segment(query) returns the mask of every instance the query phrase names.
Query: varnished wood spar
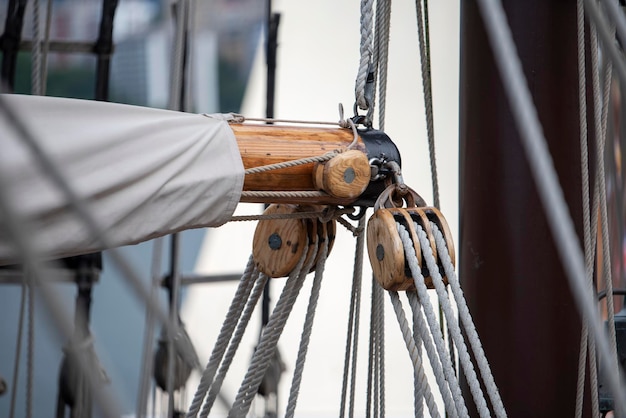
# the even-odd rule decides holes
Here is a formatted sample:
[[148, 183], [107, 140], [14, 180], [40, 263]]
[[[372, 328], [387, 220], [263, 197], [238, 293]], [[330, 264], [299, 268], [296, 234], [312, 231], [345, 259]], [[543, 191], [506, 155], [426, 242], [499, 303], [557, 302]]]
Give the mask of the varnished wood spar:
[[[302, 127], [246, 124], [230, 124], [235, 135], [245, 169], [310, 157], [318, 156], [337, 149], [345, 148], [352, 143], [354, 137], [351, 129], [335, 128]], [[243, 197], [241, 201], [267, 203], [271, 202], [294, 203], [347, 204], [355, 200], [361, 192], [355, 195], [352, 191], [361, 186], [366, 187], [369, 182], [369, 167], [365, 146], [360, 138], [354, 148], [358, 153], [354, 153], [349, 157], [354, 161], [344, 161], [340, 164], [334, 163], [328, 167], [338, 166], [344, 169], [349, 166], [355, 167], [353, 176], [336, 175], [336, 171], [331, 170], [334, 180], [322, 179], [321, 173], [317, 182], [314, 172], [315, 167], [313, 163], [289, 168], [254, 174], [245, 175], [243, 191], [317, 191], [321, 189], [338, 195], [320, 198], [276, 198], [268, 199]], [[332, 183], [330, 188], [328, 182]]]

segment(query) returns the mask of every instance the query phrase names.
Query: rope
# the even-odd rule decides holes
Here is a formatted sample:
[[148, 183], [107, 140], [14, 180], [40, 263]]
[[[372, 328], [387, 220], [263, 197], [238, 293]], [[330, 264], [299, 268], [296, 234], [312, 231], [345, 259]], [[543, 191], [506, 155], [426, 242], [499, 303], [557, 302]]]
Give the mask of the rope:
[[239, 320], [239, 322], [221, 364], [216, 377], [211, 386], [204, 406], [200, 415], [202, 417], [207, 417], [215, 401], [218, 396], [224, 380], [241, 341], [248, 324], [269, 277], [263, 274], [259, 274], [244, 310]]
[[331, 160], [334, 157], [340, 153], [337, 151], [332, 151], [319, 156], [309, 157], [300, 159], [287, 161], [268, 165], [250, 168], [244, 171], [244, 175], [256, 174], [273, 170], [276, 170], [314, 163], [319, 163]]
[[355, 88], [356, 104], [363, 110], [367, 110], [369, 105], [366, 96], [365, 89], [372, 61], [373, 47], [373, 40], [374, 36], [373, 31], [373, 0], [361, 0], [361, 6], [360, 31], [361, 35], [360, 48], [360, 59]]
[[376, 2], [375, 41], [373, 54], [374, 76], [371, 101], [366, 118], [366, 124], [370, 126], [374, 116], [374, 110], [376, 98], [376, 83], [378, 78], [380, 78], [379, 89], [380, 100], [379, 115], [379, 129], [384, 130], [386, 103], [387, 76], [388, 58], [389, 32], [391, 9], [391, 0], [380, 0]]
[[48, 63], [48, 56], [50, 40], [50, 34], [52, 11], [52, 0], [47, 0], [46, 15], [44, 41], [42, 48], [42, 58], [40, 79], [41, 81], [41, 95], [46, 95], [47, 85]]
[[[600, 94], [600, 86], [599, 65], [597, 32], [594, 25], [591, 25], [591, 55], [594, 107], [594, 123], [597, 153], [596, 151], [596, 190], [599, 194], [599, 203], [601, 230], [602, 246], [603, 278], [608, 295], [612, 295], [612, 275], [610, 259], [610, 246], [608, 234], [606, 203], [606, 189], [604, 163], [605, 135], [604, 104], [603, 98]], [[612, 297], [606, 297], [607, 309], [607, 316], [609, 341], [611, 346], [611, 352], [617, 359], [614, 316], [614, 302]]]
[[168, 108], [171, 110], [180, 110], [180, 100], [181, 88], [184, 76], [183, 72], [184, 60], [184, 48], [188, 14], [187, 11], [187, 0], [176, 0], [176, 20], [174, 46], [171, 69], [171, 78]]
[[[585, 50], [584, 9], [583, 0], [577, 0], [577, 29], [578, 71], [579, 95], [579, 114], [581, 157], [581, 167], [583, 214], [583, 234], [585, 261], [587, 268], [587, 278], [592, 281], [593, 255], [593, 249], [591, 245], [589, 188], [589, 180], [587, 134], [587, 114], [585, 60]], [[582, 418], [584, 394], [587, 350], [587, 343], [589, 337], [587, 319], [583, 318], [582, 324], [578, 368], [575, 417]], [[594, 409], [596, 418], [599, 411]], [[594, 387], [593, 382], [590, 387]]]
[[207, 365], [204, 370], [196, 392], [186, 415], [186, 417], [191, 418], [197, 415], [208, 389], [213, 379], [218, 366], [223, 356], [243, 308], [244, 300], [250, 293], [255, 276], [254, 261], [250, 255], [247, 266], [240, 281], [226, 316]]
[[[582, 316], [586, 315], [598, 345], [600, 356], [610, 360], [611, 354], [596, 307], [596, 302], [588, 291], [588, 283], [585, 272], [584, 258], [575, 231], [546, 143], [523, 73], [522, 68], [501, 3], [496, 0], [479, 0], [479, 7], [501, 76], [503, 83], [522, 141], [529, 165], [551, 229], [557, 249], [564, 267], [574, 299]], [[620, 391], [619, 367], [607, 367], [609, 386], [622, 410], [626, 410], [626, 395]], [[586, 0], [587, 10], [596, 13], [593, 1]], [[597, 19], [597, 14], [591, 18]]]
[[40, 0], [33, 0], [33, 41], [31, 53], [32, 53], [31, 82], [31, 93], [34, 95], [41, 95], [42, 93], [41, 73], [42, 63], [41, 46], [42, 38], [41, 40], [40, 9]]
[[354, 212], [354, 208], [344, 208], [330, 207], [330, 206], [321, 211], [298, 212], [282, 214], [264, 214], [250, 215], [232, 216], [228, 222], [254, 221], [261, 220], [290, 219], [312, 219], [317, 218], [324, 221], [336, 219], [345, 214], [351, 214]]
[[[442, 354], [438, 354], [437, 349], [441, 353], [441, 348], [436, 348], [433, 344], [421, 311], [419, 300], [415, 292], [407, 292], [407, 297], [413, 312], [414, 329], [415, 339], [423, 342], [425, 350], [428, 356], [437, 383], [444, 402], [445, 408], [451, 417], [469, 417], [468, 411], [464, 402], [458, 381], [454, 376], [454, 373], [452, 369], [453, 379], [447, 378], [441, 363]], [[445, 346], [441, 347], [445, 350]]]
[[304, 324], [293, 377], [290, 393], [285, 416], [288, 417], [293, 417], [294, 415], [304, 367], [314, 319], [321, 286], [321, 281], [323, 277], [323, 273], [328, 252], [328, 239], [325, 239], [322, 246], [322, 250], [320, 258], [317, 264], [310, 297]]
[[[507, 415], [497, 387], [494, 380], [489, 364], [486, 357], [459, 282], [454, 269], [443, 235], [435, 223], [431, 222], [431, 226], [435, 239], [439, 257], [443, 266], [450, 287], [455, 299], [459, 314], [458, 314], [466, 334], [475, 359], [493, 408], [494, 412], [497, 417], [506, 417]], [[456, 327], [457, 323], [452, 323], [451, 317], [446, 316], [449, 324], [453, 331]], [[426, 238], [425, 233], [418, 231], [422, 245], [426, 242], [423, 238]], [[430, 254], [426, 254], [426, 258], [427, 262], [432, 261], [431, 265], [435, 268], [434, 258], [431, 260]], [[434, 276], [440, 276], [438, 269], [437, 269]], [[447, 304], [443, 302], [444, 312]], [[439, 282], [435, 278], [432, 282]], [[429, 266], [429, 271], [433, 271]]]
[[14, 366], [12, 380], [12, 387], [11, 394], [9, 418], [14, 418], [15, 412], [16, 401], [19, 373], [20, 360], [22, 348], [22, 339], [24, 324], [24, 320], [26, 304], [26, 295], [28, 290], [25, 277], [23, 277], [21, 293], [19, 317], [18, 320], [18, 329], [17, 333]]
[[[426, 123], [429, 151], [433, 192], [433, 197], [434, 207], [440, 207], [438, 178], [436, 162], [434, 130], [431, 71], [430, 56], [429, 45], [426, 44], [425, 36], [429, 37], [428, 30], [428, 14], [423, 15], [422, 8], [422, 0], [415, 0], [418, 28], [418, 37], [419, 41], [422, 83], [424, 102], [426, 113]], [[428, 0], [424, 0], [426, 4]]]
[[328, 197], [329, 195], [323, 192], [313, 191], [241, 191], [241, 198], [311, 198]]
[[404, 340], [413, 364], [414, 369], [415, 385], [418, 385], [423, 388], [423, 394], [428, 408], [432, 417], [438, 417], [440, 416], [432, 394], [430, 388], [429, 384], [423, 369], [421, 360], [418, 354], [418, 351], [409, 326], [397, 292], [393, 291], [388, 291]]
[[[396, 226], [400, 237], [403, 243], [405, 255], [415, 283], [417, 293], [429, 326], [442, 363], [444, 373], [449, 383], [456, 380], [449, 353], [445, 347], [445, 341], [433, 309], [413, 245], [412, 239], [404, 226], [397, 223]], [[447, 316], [454, 340], [459, 350], [459, 357], [466, 374], [467, 381], [481, 417], [489, 416], [489, 412], [481, 389], [460, 331], [452, 313], [451, 319]], [[455, 390], [454, 396], [457, 411], [460, 415], [466, 406], [462, 402], [462, 398], [453, 386], [450, 390]], [[434, 284], [438, 280], [430, 265], [428, 267]], [[445, 313], [450, 304], [444, 305], [445, 301], [440, 301]], [[430, 248], [430, 244], [423, 244], [420, 235], [420, 242], [423, 248]], [[421, 231], [419, 224], [415, 231]], [[428, 250], [423, 255], [428, 256]], [[438, 268], [433, 269], [438, 274]]]
[[[355, 263], [353, 271], [352, 285], [347, 335], [344, 363], [343, 377], [339, 416], [344, 418], [347, 395], [348, 376], [354, 376], [354, 372], [349, 374], [351, 359], [352, 363], [353, 371], [356, 367], [360, 311], [362, 276], [362, 261], [359, 265], [356, 261], [359, 259], [359, 253], [362, 254], [362, 250], [365, 242], [365, 236], [364, 231], [365, 219], [361, 218], [358, 225], [361, 229], [357, 236], [355, 251]], [[350, 406], [350, 410], [353, 411], [354, 397], [351, 395]], [[352, 381], [351, 393], [354, 393], [354, 381]]]
[[384, 306], [384, 294], [383, 289], [376, 285], [377, 295], [378, 293], [376, 305], [379, 311], [377, 318], [379, 323], [376, 342], [378, 345], [377, 352], [379, 361], [377, 369], [379, 373], [379, 403], [380, 417], [385, 417], [385, 366], [384, 347], [385, 339]]
[[311, 238], [315, 241], [308, 245], [312, 253], [310, 259], [303, 268], [304, 261], [309, 251], [304, 252], [298, 264], [290, 275], [266, 327], [264, 329], [248, 370], [241, 385], [232, 408], [229, 412], [229, 417], [241, 417], [246, 415], [276, 348], [278, 340], [283, 330], [308, 271], [310, 271], [317, 253], [317, 235]]
[[35, 286], [28, 270], [26, 271], [28, 286], [28, 329], [27, 352], [27, 376], [26, 399], [26, 418], [32, 418], [33, 414], [34, 390], [34, 365], [35, 333], [34, 329], [35, 315]]
[[[150, 361], [152, 346], [154, 338], [154, 312], [152, 305], [148, 305], [146, 311], [144, 337], [143, 343], [141, 372], [137, 406], [137, 417], [142, 418], [146, 416], [146, 411], [148, 399], [148, 394], [152, 372], [153, 361]], [[163, 248], [163, 238], [157, 238], [153, 244], [153, 253], [151, 265], [151, 280], [152, 284], [150, 292], [150, 297], [153, 302], [157, 294], [157, 289], [160, 285], [162, 252]]]

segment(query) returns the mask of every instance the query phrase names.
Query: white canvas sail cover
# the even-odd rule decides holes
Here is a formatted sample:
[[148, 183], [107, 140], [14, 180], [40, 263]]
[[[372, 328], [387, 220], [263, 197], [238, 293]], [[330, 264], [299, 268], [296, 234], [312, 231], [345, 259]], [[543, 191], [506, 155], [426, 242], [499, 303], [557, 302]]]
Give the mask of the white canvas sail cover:
[[[216, 117], [125, 105], [72, 99], [14, 95], [2, 95], [3, 99], [16, 113], [77, 194], [86, 201], [91, 212], [114, 246], [131, 244], [185, 229], [221, 225], [230, 218], [239, 200], [243, 183], [243, 166], [234, 135], [227, 122]], [[0, 114], [0, 176], [8, 191], [9, 203], [20, 215], [33, 224], [31, 240], [45, 257], [57, 257], [90, 252], [101, 249], [96, 240], [68, 205], [63, 195], [38, 165], [22, 139], [4, 114]], [[0, 218], [0, 265], [16, 262], [16, 251], [3, 230]]]

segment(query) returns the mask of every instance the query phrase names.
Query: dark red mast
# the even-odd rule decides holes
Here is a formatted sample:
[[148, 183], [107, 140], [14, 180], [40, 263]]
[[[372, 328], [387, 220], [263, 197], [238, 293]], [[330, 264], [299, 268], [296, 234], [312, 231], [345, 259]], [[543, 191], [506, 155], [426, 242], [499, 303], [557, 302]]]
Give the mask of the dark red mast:
[[[460, 132], [460, 275], [473, 317], [510, 417], [574, 416], [581, 323], [536, 190], [484, 28], [477, 4], [473, 1], [461, 1]], [[581, 176], [579, 134], [576, 30], [576, 2], [553, 0], [504, 1], [503, 4], [559, 178], [579, 235], [582, 236]]]

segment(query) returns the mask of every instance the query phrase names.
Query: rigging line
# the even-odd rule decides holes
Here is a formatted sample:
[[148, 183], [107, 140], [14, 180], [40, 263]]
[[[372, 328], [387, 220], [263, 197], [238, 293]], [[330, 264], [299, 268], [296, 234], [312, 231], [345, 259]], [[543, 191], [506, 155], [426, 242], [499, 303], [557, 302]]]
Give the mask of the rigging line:
[[[435, 378], [444, 402], [445, 410], [452, 418], [460, 416], [464, 418], [469, 416], [467, 408], [463, 399], [462, 393], [457, 379], [447, 379], [441, 361], [442, 356], [438, 352], [439, 349], [433, 345], [432, 337], [428, 332], [427, 325], [423, 317], [418, 297], [416, 292], [407, 292], [406, 295], [413, 313], [413, 320], [414, 324], [413, 329], [415, 340], [423, 342], [425, 350], [429, 359]], [[440, 347], [445, 350], [444, 346]]]
[[416, 12], [417, 18], [421, 68], [424, 103], [426, 111], [426, 123], [431, 171], [431, 175], [433, 191], [433, 202], [435, 207], [440, 208], [439, 188], [435, 150], [434, 123], [433, 114], [432, 85], [430, 56], [430, 52], [427, 48], [425, 37], [425, 31], [428, 30], [428, 16], [423, 14], [421, 0], [416, 0]]
[[[21, 262], [30, 274], [31, 279], [41, 291], [43, 306], [55, 325], [61, 337], [70, 340], [73, 333], [72, 324], [56, 291], [52, 286], [41, 279], [46, 271], [38, 262], [41, 258], [30, 240], [33, 235], [29, 233], [31, 226], [23, 221], [11, 206], [7, 198], [6, 186], [4, 178], [0, 177], [0, 217], [3, 221], [4, 229], [9, 239], [14, 243], [17, 253], [21, 255]], [[105, 417], [120, 417], [119, 403], [106, 388], [100, 385], [96, 373], [89, 367], [83, 356], [78, 356], [77, 365], [87, 378], [88, 382]]]
[[[277, 343], [292, 310], [293, 306], [305, 280], [307, 272], [311, 270], [317, 254], [318, 236], [309, 237], [311, 241], [308, 246], [308, 251], [304, 251], [295, 269], [291, 273], [268, 322], [264, 329], [258, 345], [252, 359], [248, 370], [243, 380], [233, 405], [228, 414], [228, 418], [241, 417], [247, 414], [268, 366], [275, 352]], [[311, 258], [305, 263], [308, 254]]]
[[384, 303], [384, 294], [383, 289], [378, 285], [378, 298], [379, 300], [377, 304], [379, 311], [380, 309], [379, 318], [380, 324], [378, 337], [376, 341], [378, 343], [379, 347], [377, 351], [380, 359], [379, 362], [379, 376], [380, 380], [379, 385], [379, 394], [380, 398], [379, 402], [380, 412], [380, 417], [385, 417], [385, 352], [384, 348], [385, 340], [385, 326]]
[[391, 0], [377, 0], [376, 33], [376, 54], [375, 58], [376, 72], [378, 76], [379, 102], [378, 108], [379, 112], [379, 129], [383, 132], [385, 128], [386, 108], [387, 82], [388, 78], [388, 56], [390, 32]]
[[14, 418], [15, 412], [16, 400], [19, 376], [19, 370], [21, 353], [22, 339], [24, 324], [24, 320], [26, 304], [26, 296], [27, 290], [26, 277], [23, 275], [22, 282], [21, 291], [20, 308], [18, 320], [18, 329], [16, 341], [16, 345], [14, 363], [12, 381], [10, 407], [9, 414], [9, 418]]
[[[357, 239], [355, 247], [355, 263], [353, 271], [351, 294], [347, 335], [344, 359], [344, 364], [340, 408], [339, 417], [343, 418], [345, 413], [348, 389], [348, 384], [349, 376], [353, 376], [354, 372], [349, 374], [350, 368], [350, 364], [352, 364], [352, 370], [356, 369], [360, 313], [362, 274], [355, 274], [358, 272], [357, 267], [358, 248], [364, 245], [365, 236], [364, 231], [365, 219], [364, 217], [359, 220], [357, 231], [360, 231], [355, 235]], [[362, 271], [362, 261], [358, 270]], [[351, 388], [351, 392], [354, 385], [352, 382]], [[353, 406], [348, 409], [353, 411]], [[371, 351], [371, 342], [370, 344], [370, 353]]]
[[[595, 302], [589, 293], [585, 273], [584, 259], [564, 197], [546, 143], [522, 70], [517, 51], [500, 2], [496, 0], [479, 0], [480, 10], [509, 101], [536, 186], [544, 208], [560, 257], [565, 269], [573, 295], [582, 316], [586, 314], [596, 339], [601, 356], [607, 359], [611, 358], [608, 344], [603, 334], [604, 328], [595, 307]], [[626, 395], [619, 390], [620, 380], [618, 367], [607, 367], [610, 388], [617, 398], [622, 410], [626, 410]], [[588, 11], [594, 7], [593, 0], [584, 0]]]
[[171, 80], [170, 85], [168, 105], [168, 109], [173, 110], [180, 110], [180, 104], [181, 88], [183, 81], [184, 49], [185, 37], [187, 22], [187, 0], [178, 0], [172, 4], [175, 15], [175, 34], [172, 60], [172, 64], [170, 68]]
[[28, 268], [25, 268], [25, 277], [27, 282], [28, 296], [28, 313], [27, 317], [28, 325], [27, 352], [27, 376], [26, 380], [27, 385], [26, 390], [26, 418], [32, 418], [33, 414], [34, 390], [34, 367], [35, 333], [34, 329], [35, 317], [35, 293], [34, 283]]
[[195, 394], [185, 417], [190, 418], [196, 417], [208, 390], [213, 380], [219, 364], [220, 363], [227, 348], [228, 343], [236, 326], [245, 302], [252, 288], [255, 276], [256, 270], [254, 266], [254, 260], [251, 254], [248, 262], [228, 310], [214, 346], [208, 362], [203, 372]]
[[[254, 310], [269, 278], [268, 276], [255, 271], [257, 278], [253, 289], [249, 297], [234, 334], [229, 344], [228, 349], [221, 363], [217, 374], [209, 390], [208, 396], [200, 415], [202, 417], [208, 416], [213, 405], [220, 392], [220, 390], [229, 368], [235, 355]], [[228, 402], [229, 407], [233, 402]]]
[[44, 32], [44, 41], [42, 47], [42, 58], [40, 79], [41, 81], [41, 95], [46, 95], [47, 86], [48, 64], [48, 57], [50, 41], [50, 34], [52, 11], [52, 0], [47, 0], [46, 15], [45, 27]]
[[[59, 190], [66, 201], [68, 208], [72, 209], [85, 226], [87, 230], [93, 237], [95, 242], [102, 248], [108, 248], [108, 255], [121, 274], [126, 278], [135, 294], [144, 304], [151, 304], [158, 320], [167, 330], [171, 326], [168, 316], [160, 306], [150, 300], [149, 291], [143, 284], [142, 280], [136, 270], [123, 255], [120, 250], [112, 245], [107, 233], [94, 217], [83, 200], [71, 187], [57, 166], [48, 156], [27, 127], [11, 107], [5, 101], [0, 94], [0, 114], [4, 114], [8, 122], [12, 125], [15, 132], [33, 156], [36, 163], [48, 176], [50, 180]], [[192, 359], [186, 359], [193, 363]], [[17, 233], [24, 234], [18, 230]]]
[[[417, 258], [412, 240], [407, 229], [402, 225], [396, 222], [396, 227], [403, 244], [405, 256], [412, 274], [418, 296], [435, 343], [438, 347], [439, 354], [448, 380], [457, 379], [451, 371], [450, 353], [444, 347], [444, 338], [436, 318]], [[437, 274], [439, 268], [432, 264], [427, 266], [431, 274], [432, 281], [436, 288], [440, 303], [443, 307], [449, 327], [452, 331], [452, 335], [459, 352], [460, 363], [463, 369], [473, 398], [480, 416], [485, 417], [490, 416], [489, 410], [468, 351], [459, 327], [449, 304], [441, 276]], [[416, 231], [422, 248], [426, 249], [431, 248], [430, 243], [426, 243], [422, 238], [428, 240], [421, 226], [417, 225]], [[433, 254], [426, 251], [421, 251], [426, 260], [434, 261]], [[456, 392], [453, 397], [459, 397]], [[459, 404], [456, 409], [462, 409]]]
[[[146, 311], [144, 336], [142, 354], [142, 363], [137, 405], [137, 418], [144, 418], [146, 414], [150, 381], [150, 377], [152, 373], [152, 361], [150, 361], [152, 346], [154, 338], [154, 312], [148, 304]], [[161, 266], [163, 246], [163, 238], [156, 238], [153, 243], [151, 270], [151, 280], [150, 299], [154, 302], [157, 295], [157, 290], [160, 285], [161, 273]]]
[[32, 62], [31, 71], [31, 94], [36, 95], [42, 95], [41, 73], [42, 61], [41, 46], [42, 46], [40, 18], [40, 0], [32, 0], [33, 8], [32, 22], [33, 26], [33, 41], [31, 53], [32, 53], [31, 64]]
[[354, 416], [355, 401], [356, 379], [357, 362], [360, 313], [362, 275], [363, 263], [363, 255], [365, 243], [365, 217], [363, 217], [359, 220], [357, 229], [361, 231], [356, 238], [355, 249], [353, 275], [353, 284], [355, 281], [358, 285], [358, 293], [356, 298], [355, 311], [354, 330], [352, 343], [353, 345], [352, 351], [353, 355], [351, 375], [349, 413], [350, 418]]
[[[416, 309], [419, 310], [419, 301], [417, 301], [418, 306], [413, 306], [410, 300], [410, 306], [413, 313], [413, 336], [419, 356], [423, 358], [422, 349], [422, 339], [419, 334], [420, 330], [418, 328], [418, 321], [416, 318]], [[423, 417], [423, 405], [424, 401], [423, 396], [422, 389], [419, 385], [414, 385], [414, 403], [415, 417]], [[444, 415], [447, 415], [446, 395], [443, 395], [444, 391], [449, 393], [449, 391], [442, 386], [439, 385], [439, 379], [434, 371], [435, 379], [444, 400]], [[431, 358], [428, 352], [427, 353], [430, 361]]]
[[[594, 107], [594, 120], [596, 151], [596, 189], [599, 197], [599, 213], [601, 226], [603, 274], [604, 283], [608, 293], [612, 293], [612, 273], [610, 245], [609, 241], [607, 219], [606, 199], [605, 166], [604, 154], [606, 139], [606, 122], [605, 115], [608, 108], [608, 90], [610, 86], [610, 74], [605, 87], [607, 94], [601, 95], [597, 31], [595, 25], [591, 23], [591, 54]], [[612, 297], [606, 299], [607, 306], [608, 330], [610, 346], [613, 355], [617, 360], [614, 313], [614, 301]], [[606, 97], [607, 107], [606, 109], [604, 103]], [[609, 33], [614, 33], [613, 26]]]
[[421, 360], [417, 350], [413, 336], [411, 334], [411, 330], [409, 326], [397, 292], [395, 291], [388, 291], [404, 340], [413, 364], [415, 384], [423, 387], [424, 398], [428, 408], [432, 417], [438, 417], [440, 416], [436, 405], [426, 376], [424, 372]]
[[168, 286], [170, 313], [171, 328], [167, 333], [167, 372], [166, 389], [168, 396], [168, 416], [173, 416], [174, 410], [174, 383], [175, 373], [178, 374], [176, 367], [176, 357], [174, 349], [174, 339], [178, 336], [179, 330], [179, 321], [178, 306], [180, 279], [179, 270], [179, 251], [180, 247], [179, 234], [175, 233], [171, 235], [170, 250], [170, 271], [168, 279]]
[[363, 110], [367, 110], [370, 104], [366, 97], [366, 84], [371, 69], [373, 49], [373, 0], [361, 0], [360, 35], [360, 58], [358, 71], [355, 86], [355, 90], [356, 102], [359, 108]]
[[[488, 362], [475, 327], [461, 287], [458, 279], [443, 235], [435, 223], [431, 222], [431, 226], [436, 243], [437, 252], [456, 302], [459, 317], [473, 353], [485, 387], [492, 404], [495, 413], [497, 417], [506, 417], [506, 412]], [[431, 267], [435, 268], [434, 254], [431, 260], [431, 254], [427, 253], [425, 257], [427, 264], [430, 263], [429, 271], [433, 271]], [[420, 228], [418, 231], [422, 245], [427, 242], [427, 237]], [[438, 284], [439, 280], [432, 279], [436, 287], [443, 287]], [[455, 321], [450, 328], [454, 330], [459, 323]], [[440, 276], [439, 270], [435, 270], [435, 276]], [[451, 325], [450, 313], [446, 316]], [[445, 314], [447, 303], [443, 303]]]
[[[593, 282], [592, 274], [593, 266], [593, 249], [591, 239], [590, 221], [591, 217], [589, 197], [590, 190], [589, 183], [589, 163], [587, 138], [588, 132], [587, 117], [586, 87], [584, 9], [583, 0], [577, 0], [577, 29], [578, 75], [579, 99], [579, 123], [581, 154], [581, 168], [583, 215], [583, 236], [586, 271], [590, 289]], [[583, 317], [579, 355], [576, 400], [575, 418], [582, 418], [584, 396], [586, 365], [588, 350], [588, 341], [589, 337], [587, 319]], [[599, 418], [599, 408], [592, 407], [593, 418]], [[590, 381], [590, 388], [597, 387], [597, 382]]]
[[321, 282], [323, 278], [323, 274], [328, 253], [328, 240], [326, 237], [322, 243], [321, 256], [317, 263], [311, 293], [303, 327], [302, 335], [295, 366], [292, 384], [287, 405], [285, 416], [292, 418], [294, 415], [304, 367], [311, 334], [321, 287]]

